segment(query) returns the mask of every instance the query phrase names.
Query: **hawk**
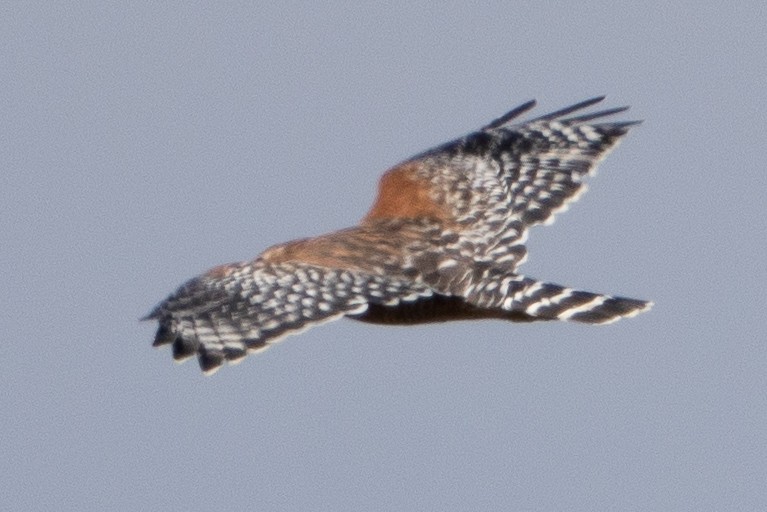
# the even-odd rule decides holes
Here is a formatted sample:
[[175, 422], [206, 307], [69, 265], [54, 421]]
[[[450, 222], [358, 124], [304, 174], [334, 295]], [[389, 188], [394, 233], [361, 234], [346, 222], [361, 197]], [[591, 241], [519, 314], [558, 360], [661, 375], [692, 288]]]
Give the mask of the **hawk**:
[[523, 104], [472, 133], [412, 157], [382, 174], [373, 207], [356, 226], [320, 236], [292, 241], [269, 248], [252, 261], [221, 265], [187, 282], [143, 318], [160, 322], [153, 346], [171, 345], [174, 359], [180, 361], [196, 355], [203, 372], [210, 375], [226, 363], [237, 363], [250, 353], [261, 352], [285, 336], [343, 316], [365, 322], [396, 325], [476, 319], [500, 319], [512, 321], [566, 320], [591, 324], [604, 324], [648, 310], [652, 302], [582, 291], [533, 279], [517, 271], [526, 258], [525, 242], [529, 227], [552, 222], [555, 213], [564, 209], [587, 189], [584, 180], [637, 121], [610, 122], [605, 117], [628, 110], [624, 107], [587, 113], [582, 112], [605, 98], [597, 97], [521, 123], [519, 117], [534, 107], [535, 100]]

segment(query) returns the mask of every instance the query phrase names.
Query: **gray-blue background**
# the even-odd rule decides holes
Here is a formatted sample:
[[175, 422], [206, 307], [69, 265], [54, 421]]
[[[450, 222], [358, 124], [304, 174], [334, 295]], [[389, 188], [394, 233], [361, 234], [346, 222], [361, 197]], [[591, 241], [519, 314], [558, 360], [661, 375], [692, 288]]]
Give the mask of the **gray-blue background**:
[[[583, 2], [312, 3], [212, 3], [191, 7], [186, 3], [6, 3], [0, 11], [0, 330], [3, 360], [0, 375], [0, 507], [9, 510], [177, 510], [766, 509], [767, 501], [767, 324], [765, 320], [767, 25], [764, 2], [641, 2], [630, 4]], [[628, 117], [646, 120], [603, 165], [589, 192], [552, 226], [532, 231], [526, 274], [583, 288], [656, 300], [653, 312], [603, 328], [568, 324], [517, 325], [491, 321], [391, 329], [341, 321], [312, 330], [204, 379], [194, 362], [175, 367], [168, 352], [150, 349], [154, 326], [136, 320], [181, 282], [212, 265], [251, 258], [271, 244], [356, 223], [372, 200], [378, 174], [405, 157], [473, 129], [526, 99], [539, 98], [541, 113], [604, 92], [610, 106], [633, 105]]]

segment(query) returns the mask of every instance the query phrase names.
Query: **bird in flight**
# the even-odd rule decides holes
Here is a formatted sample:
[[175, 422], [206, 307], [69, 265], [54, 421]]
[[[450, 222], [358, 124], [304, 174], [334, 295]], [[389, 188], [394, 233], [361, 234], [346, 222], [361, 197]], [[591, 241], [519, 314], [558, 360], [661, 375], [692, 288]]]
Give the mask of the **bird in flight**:
[[528, 101], [472, 133], [412, 157], [382, 174], [373, 207], [356, 226], [313, 238], [300, 239], [273, 246], [251, 261], [222, 265], [188, 281], [143, 318], [160, 322], [153, 346], [171, 345], [174, 360], [181, 361], [196, 355], [203, 372], [210, 375], [226, 363], [238, 363], [248, 354], [262, 351], [285, 336], [343, 316], [364, 322], [399, 325], [474, 319], [500, 319], [512, 321], [562, 320], [601, 325], [648, 310], [652, 302], [583, 291], [531, 278], [517, 272], [527, 255], [525, 243], [529, 227], [552, 222], [556, 213], [564, 209], [585, 190], [584, 180], [638, 121], [608, 122], [605, 117], [625, 111], [626, 107], [583, 113], [605, 97], [597, 97], [521, 123], [518, 118], [534, 107], [536, 101]]

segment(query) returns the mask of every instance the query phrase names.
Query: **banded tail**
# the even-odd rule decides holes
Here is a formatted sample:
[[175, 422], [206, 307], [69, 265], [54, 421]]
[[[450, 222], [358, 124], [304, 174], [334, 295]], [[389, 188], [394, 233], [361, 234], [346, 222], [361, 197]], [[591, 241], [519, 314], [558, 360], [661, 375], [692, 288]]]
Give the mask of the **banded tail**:
[[516, 294], [509, 305], [511, 311], [521, 313], [540, 320], [562, 320], [593, 324], [608, 324], [623, 318], [629, 318], [648, 310], [653, 306], [652, 302], [629, 298], [612, 296], [577, 290], [550, 283], [546, 283], [525, 279], [529, 284]]

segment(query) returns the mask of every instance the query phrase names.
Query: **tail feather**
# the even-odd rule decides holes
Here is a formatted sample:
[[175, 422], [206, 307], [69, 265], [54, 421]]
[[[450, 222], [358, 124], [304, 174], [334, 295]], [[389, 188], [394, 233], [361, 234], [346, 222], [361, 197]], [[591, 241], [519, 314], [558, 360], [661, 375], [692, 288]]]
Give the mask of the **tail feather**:
[[618, 297], [577, 290], [549, 283], [535, 282], [516, 295], [511, 305], [512, 311], [518, 311], [539, 319], [572, 321], [591, 324], [607, 324], [622, 318], [632, 317], [651, 308], [652, 302], [622, 297]]

